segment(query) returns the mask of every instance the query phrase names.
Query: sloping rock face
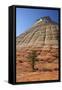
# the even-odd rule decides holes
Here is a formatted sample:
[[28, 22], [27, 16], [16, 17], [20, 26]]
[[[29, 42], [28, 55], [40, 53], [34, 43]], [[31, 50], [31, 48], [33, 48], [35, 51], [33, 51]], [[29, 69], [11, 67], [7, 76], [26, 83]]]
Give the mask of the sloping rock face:
[[43, 47], [43, 48], [51, 46], [49, 47], [58, 47], [58, 37], [59, 33], [58, 35], [59, 31], [58, 24], [56, 22], [52, 21], [50, 17], [46, 16], [48, 17], [42, 17], [41, 19], [37, 20], [35, 24], [28, 30], [24, 33], [20, 35], [16, 38], [16, 41], [17, 47]]
[[[21, 82], [34, 81], [53, 80], [58, 80], [59, 74], [59, 46], [58, 48], [59, 40], [59, 27], [57, 23], [51, 20], [51, 19], [48, 15], [47, 17], [43, 17], [37, 20], [31, 28], [24, 33], [20, 35], [17, 37], [16, 38], [16, 82]], [[37, 61], [35, 63], [34, 67], [36, 71], [34, 73], [32, 70], [32, 61], [28, 58], [27, 58], [31, 53], [32, 51], [36, 51], [36, 57]]]

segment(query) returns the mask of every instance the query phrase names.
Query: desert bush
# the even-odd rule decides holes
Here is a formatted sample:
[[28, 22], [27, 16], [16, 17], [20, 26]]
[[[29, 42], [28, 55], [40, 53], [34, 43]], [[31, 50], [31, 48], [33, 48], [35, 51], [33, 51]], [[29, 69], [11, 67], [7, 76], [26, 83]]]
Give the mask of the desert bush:
[[35, 58], [37, 57], [36, 51], [34, 50], [32, 50], [30, 54], [29, 54], [27, 58], [29, 59], [27, 60], [30, 60], [32, 64], [32, 71], [38, 70], [36, 69], [35, 68], [35, 62], [39, 59]]

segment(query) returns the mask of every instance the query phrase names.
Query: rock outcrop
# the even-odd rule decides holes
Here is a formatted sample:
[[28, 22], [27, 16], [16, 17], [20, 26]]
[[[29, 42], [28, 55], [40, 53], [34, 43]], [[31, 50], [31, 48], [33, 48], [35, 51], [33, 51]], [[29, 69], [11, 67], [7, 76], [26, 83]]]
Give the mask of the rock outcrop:
[[[16, 38], [16, 82], [20, 82], [35, 81], [51, 80], [58, 80], [59, 74], [59, 53], [58, 49], [59, 51], [58, 45], [59, 41], [58, 43], [59, 37], [58, 39], [59, 35], [58, 37], [59, 33], [59, 27], [57, 23], [51, 20], [51, 19], [48, 15], [47, 17], [43, 17], [37, 20], [31, 28], [24, 33], [20, 35], [17, 37]], [[36, 52], [36, 56], [35, 54], [37, 60], [34, 65], [35, 70], [33, 73], [32, 66], [32, 61], [29, 57], [28, 59], [29, 55], [32, 59], [32, 57], [30, 56], [33, 50], [34, 51]]]
[[37, 20], [31, 28], [24, 33], [23, 33], [16, 38], [16, 43], [17, 47], [40, 47], [44, 48], [51, 47], [56, 47], [57, 49], [58, 45], [58, 37], [59, 33], [58, 35], [59, 31], [58, 24], [56, 22], [52, 21], [50, 17], [48, 15], [47, 17], [43, 17]]

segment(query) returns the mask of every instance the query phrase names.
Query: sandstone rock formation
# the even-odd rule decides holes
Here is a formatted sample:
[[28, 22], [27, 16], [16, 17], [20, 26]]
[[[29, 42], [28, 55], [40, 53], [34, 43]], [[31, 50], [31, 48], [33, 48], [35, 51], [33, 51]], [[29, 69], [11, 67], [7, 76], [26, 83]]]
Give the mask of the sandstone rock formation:
[[[21, 34], [17, 37], [16, 38], [16, 82], [21, 82], [32, 81], [36, 81], [51, 80], [58, 80], [59, 74], [59, 50], [58, 52], [59, 48], [58, 46], [59, 42], [59, 27], [58, 23], [54, 22], [48, 15], [47, 17], [43, 17], [37, 20], [31, 28], [25, 32]], [[31, 60], [27, 58], [31, 53], [33, 49], [33, 52], [35, 49], [36, 53], [36, 57], [37, 61], [36, 61], [34, 66], [35, 70], [35, 72], [32, 71], [32, 64]]]
[[23, 33], [16, 38], [16, 41], [17, 47], [40, 47], [44, 48], [51, 47], [56, 47], [57, 49], [58, 45], [58, 37], [59, 33], [58, 35], [59, 31], [58, 24], [56, 22], [52, 21], [50, 17], [48, 16], [44, 17], [43, 17], [36, 21], [32, 27], [24, 33]]

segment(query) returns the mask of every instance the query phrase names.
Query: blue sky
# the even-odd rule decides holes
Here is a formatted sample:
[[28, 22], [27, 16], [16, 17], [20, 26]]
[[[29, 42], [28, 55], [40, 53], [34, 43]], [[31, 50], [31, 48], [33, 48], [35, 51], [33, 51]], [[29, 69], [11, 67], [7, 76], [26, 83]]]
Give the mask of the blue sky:
[[40, 9], [36, 9], [22, 8], [16, 8], [16, 36], [17, 36], [22, 33], [29, 29], [36, 21], [38, 19], [41, 17], [46, 16], [50, 16], [52, 20], [56, 21], [57, 23], [58, 21], [58, 10], [54, 10]]

